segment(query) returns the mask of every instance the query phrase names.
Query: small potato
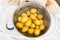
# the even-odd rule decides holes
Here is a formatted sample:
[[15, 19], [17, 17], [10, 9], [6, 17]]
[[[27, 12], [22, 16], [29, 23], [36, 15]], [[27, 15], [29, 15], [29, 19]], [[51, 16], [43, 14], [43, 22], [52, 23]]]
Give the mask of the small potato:
[[43, 15], [41, 14], [39, 14], [38, 17], [38, 19], [43, 19]]
[[38, 27], [40, 26], [36, 26], [36, 29], [40, 28]]
[[34, 29], [32, 28], [28, 30], [29, 35], [30, 34], [33, 34], [34, 33]]
[[36, 19], [38, 20], [36, 20], [33, 22], [37, 25], [40, 25], [40, 23], [41, 25], [40, 20]]
[[43, 20], [40, 20], [40, 25], [43, 24]]
[[41, 33], [40, 29], [35, 29], [34, 34], [35, 36], [39, 36]]
[[22, 17], [18, 17], [18, 18], [19, 23], [22, 19]]
[[30, 18], [34, 20], [35, 18], [36, 20], [36, 17], [33, 13], [32, 15], [31, 13]]
[[22, 28], [23, 26], [23, 24], [19, 22], [17, 22], [16, 25], [18, 28]]
[[26, 17], [28, 15], [26, 13], [22, 13], [22, 17]]
[[35, 28], [35, 24], [33, 22], [31, 25], [31, 28]]
[[29, 28], [24, 26], [22, 29], [22, 32], [27, 32]]
[[29, 18], [25, 24], [25, 26], [29, 27], [31, 25], [32, 21], [30, 18]]
[[24, 23], [28, 20], [28, 17], [25, 16], [24, 18], [23, 16], [21, 22]]
[[35, 17], [39, 16], [36, 14], [38, 13], [33, 14], [35, 15]]
[[33, 8], [29, 11], [32, 13], [36, 13], [38, 11], [34, 8]]
[[46, 27], [42, 24], [41, 26], [40, 24], [40, 30], [44, 30], [45, 28]]
[[30, 16], [30, 14], [31, 14], [28, 10], [26, 14], [28, 15], [26, 16]]

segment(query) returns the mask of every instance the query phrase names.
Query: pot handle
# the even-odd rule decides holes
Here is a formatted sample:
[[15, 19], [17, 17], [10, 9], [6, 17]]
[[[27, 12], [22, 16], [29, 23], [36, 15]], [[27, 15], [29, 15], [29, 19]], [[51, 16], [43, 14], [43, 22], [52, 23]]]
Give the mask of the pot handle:
[[6, 28], [9, 30], [13, 30], [14, 28], [13, 24], [11, 20], [8, 20], [7, 25], [6, 23]]

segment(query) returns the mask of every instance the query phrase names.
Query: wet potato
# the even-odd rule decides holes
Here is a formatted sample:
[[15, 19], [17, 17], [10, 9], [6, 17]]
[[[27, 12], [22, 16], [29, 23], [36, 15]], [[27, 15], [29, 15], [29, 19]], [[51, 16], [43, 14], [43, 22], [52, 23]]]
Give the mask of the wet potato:
[[[46, 28], [45, 24], [44, 24], [44, 16], [43, 13], [40, 13], [38, 11], [39, 8], [38, 9], [33, 7], [32, 8], [29, 8], [29, 10], [23, 12], [21, 11], [22, 13], [20, 14], [21, 15], [16, 18], [17, 19], [17, 21], [15, 20], [16, 21], [15, 23], [15, 25], [18, 31], [24, 35], [26, 36], [30, 36], [30, 37], [37, 37], [45, 33], [46, 29], [45, 28]], [[19, 10], [20, 11], [20, 10]], [[45, 31], [44, 30], [45, 30]]]

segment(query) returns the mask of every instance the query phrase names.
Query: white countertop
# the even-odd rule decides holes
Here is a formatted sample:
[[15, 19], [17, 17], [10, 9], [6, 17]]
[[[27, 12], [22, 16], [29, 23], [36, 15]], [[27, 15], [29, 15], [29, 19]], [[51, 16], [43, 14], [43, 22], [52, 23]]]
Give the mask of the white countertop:
[[[52, 0], [52, 5], [50, 5], [48, 8], [46, 8], [48, 10], [48, 12], [53, 13], [56, 17], [58, 21], [58, 26], [57, 27], [56, 33], [54, 35], [49, 38], [48, 38], [44, 40], [60, 40], [60, 31], [59, 30], [60, 30], [60, 23], [59, 23], [60, 22], [60, 8], [57, 3], [54, 0]], [[16, 5], [7, 4], [7, 0], [0, 0], [0, 27], [3, 27], [5, 25], [3, 24], [3, 26], [1, 26], [2, 24], [1, 23], [7, 20], [1, 21], [1, 19], [4, 19], [2, 18], [2, 12], [9, 12], [9, 15], [12, 14], [9, 11], [11, 10], [13, 12], [16, 9], [17, 6]], [[9, 35], [3, 32], [4, 29], [0, 28], [0, 40], [28, 40], [23, 38], [22, 39], [19, 39], [19, 38], [9, 37]], [[43, 4], [44, 7], [44, 2], [42, 2], [44, 0], [40, 1], [41, 4]], [[8, 15], [8, 14], [4, 14], [4, 15]], [[4, 16], [4, 17], [8, 17], [8, 16]], [[3, 9], [6, 9], [6, 10], [3, 10]], [[6, 10], [8, 10], [6, 11]], [[8, 18], [7, 19], [8, 20]], [[4, 33], [4, 34], [3, 33]]]

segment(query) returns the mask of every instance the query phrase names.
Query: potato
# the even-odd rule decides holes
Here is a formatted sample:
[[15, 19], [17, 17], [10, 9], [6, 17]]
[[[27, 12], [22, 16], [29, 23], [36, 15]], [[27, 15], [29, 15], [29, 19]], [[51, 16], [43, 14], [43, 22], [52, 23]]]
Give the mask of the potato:
[[30, 17], [32, 19], [36, 19], [36, 16], [33, 14], [31, 14]]
[[18, 28], [22, 28], [23, 26], [23, 24], [19, 22], [17, 22], [16, 25]]
[[43, 24], [43, 20], [40, 20], [40, 25]]
[[34, 27], [37, 29], [41, 27], [39, 26]]
[[35, 14], [32, 15], [35, 15], [36, 18], [38, 16], [36, 12]]
[[22, 32], [27, 32], [29, 28], [25, 26], [22, 28]]
[[33, 8], [29, 11], [32, 13], [36, 13], [38, 11], [34, 8]]
[[42, 24], [41, 26], [40, 24], [40, 30], [44, 30], [45, 28], [46, 27]]
[[28, 17], [25, 16], [24, 18], [23, 16], [21, 22], [24, 23], [28, 20]]
[[36, 19], [38, 20], [36, 20], [33, 22], [37, 25], [40, 25], [40, 23], [41, 25], [40, 20]]
[[28, 31], [29, 34], [33, 34], [34, 33], [34, 29], [32, 28], [31, 27]]
[[34, 34], [35, 36], [39, 36], [41, 33], [40, 29], [35, 29]]
[[22, 13], [22, 17], [26, 17], [28, 15], [26, 13]]
[[31, 25], [31, 28], [35, 28], [35, 24], [33, 22]]
[[38, 17], [38, 19], [43, 19], [43, 15], [41, 14], [39, 14]]
[[29, 18], [25, 24], [25, 26], [29, 27], [31, 25], [32, 21], [30, 18]]
[[22, 19], [22, 17], [18, 17], [18, 18], [19, 23]]
[[31, 14], [28, 10], [26, 14], [28, 15], [26, 16], [30, 16], [30, 14]]

